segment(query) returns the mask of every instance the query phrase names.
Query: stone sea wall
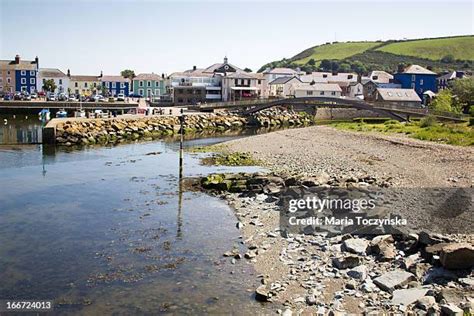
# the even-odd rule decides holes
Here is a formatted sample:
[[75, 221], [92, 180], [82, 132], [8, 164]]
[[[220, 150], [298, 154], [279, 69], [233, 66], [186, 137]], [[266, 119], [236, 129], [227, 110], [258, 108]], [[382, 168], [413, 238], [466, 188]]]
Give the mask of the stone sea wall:
[[[78, 145], [111, 144], [129, 141], [142, 140], [150, 140], [179, 133], [180, 129], [179, 116], [145, 116], [143, 117], [124, 118], [67, 120], [56, 125], [54, 138], [57, 145], [68, 146]], [[202, 131], [221, 132], [234, 129], [242, 129], [248, 126], [263, 127], [294, 126], [292, 127], [308, 125], [313, 122], [312, 118], [305, 114], [279, 110], [267, 110], [251, 116], [244, 116], [228, 113], [192, 114], [185, 116], [184, 133], [189, 134]]]

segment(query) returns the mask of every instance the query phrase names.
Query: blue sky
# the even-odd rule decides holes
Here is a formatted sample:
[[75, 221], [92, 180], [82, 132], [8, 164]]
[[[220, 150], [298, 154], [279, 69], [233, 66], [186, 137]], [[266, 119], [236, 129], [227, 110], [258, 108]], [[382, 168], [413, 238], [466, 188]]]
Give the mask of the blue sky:
[[266, 62], [292, 56], [309, 47], [331, 41], [394, 39], [473, 34], [473, 1], [456, 2], [452, 1], [308, 1], [190, 1], [70, 0], [0, 0], [0, 59], [11, 59], [17, 53], [27, 60], [39, 55], [41, 67], [56, 67], [66, 71], [69, 67], [73, 74], [97, 74], [102, 70], [107, 74], [117, 74], [125, 68], [134, 69], [136, 73], [144, 72], [167, 73], [188, 69], [195, 65], [201, 68], [219, 61], [227, 54], [230, 62], [242, 68], [249, 67], [255, 71]]

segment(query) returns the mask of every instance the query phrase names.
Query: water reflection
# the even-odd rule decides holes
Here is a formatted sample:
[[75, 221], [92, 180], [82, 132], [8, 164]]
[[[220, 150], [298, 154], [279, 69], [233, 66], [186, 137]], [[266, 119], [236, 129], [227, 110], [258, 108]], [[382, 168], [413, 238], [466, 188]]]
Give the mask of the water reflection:
[[42, 142], [42, 124], [35, 115], [31, 115], [0, 115], [0, 144], [33, 144]]
[[[261, 311], [263, 307], [251, 299], [249, 289], [256, 288], [252, 267], [242, 262], [232, 265], [221, 254], [235, 247], [241, 247], [234, 216], [226, 204], [217, 199], [198, 192], [186, 192], [179, 176], [178, 143], [151, 142], [104, 148], [90, 148], [68, 152], [46, 146], [9, 146], [0, 148], [0, 174], [5, 185], [0, 197], [0, 298], [54, 299], [57, 312], [91, 314], [148, 314], [167, 313], [192, 314], [232, 312], [236, 314], [246, 314]], [[196, 156], [184, 154], [184, 177], [215, 172], [229, 171], [226, 167], [201, 166]], [[214, 143], [220, 139], [206, 139], [201, 141], [193, 140], [186, 144], [200, 145]], [[231, 170], [259, 170], [252, 168], [239, 168]]]

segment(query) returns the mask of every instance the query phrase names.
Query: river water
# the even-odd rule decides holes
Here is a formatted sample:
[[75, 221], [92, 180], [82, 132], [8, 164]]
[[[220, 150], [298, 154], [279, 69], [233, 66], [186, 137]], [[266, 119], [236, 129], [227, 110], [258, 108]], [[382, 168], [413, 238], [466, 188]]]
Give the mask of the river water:
[[[54, 300], [56, 312], [63, 314], [115, 314], [120, 315], [174, 313], [178, 314], [229, 313], [238, 314], [265, 313], [267, 307], [253, 300], [253, 291], [258, 286], [253, 268], [242, 259], [233, 264], [221, 255], [234, 247], [243, 249], [232, 210], [223, 201], [199, 192], [188, 192], [179, 187], [178, 162], [179, 144], [172, 140], [128, 144], [112, 147], [98, 147], [67, 152], [39, 145], [0, 145], [0, 176], [3, 184], [0, 193], [0, 299], [31, 299]], [[200, 158], [203, 154], [185, 153], [184, 176], [204, 175], [213, 172], [257, 171], [255, 167], [235, 168], [200, 165]], [[186, 141], [186, 146], [196, 146], [219, 142], [230, 138], [222, 137]]]

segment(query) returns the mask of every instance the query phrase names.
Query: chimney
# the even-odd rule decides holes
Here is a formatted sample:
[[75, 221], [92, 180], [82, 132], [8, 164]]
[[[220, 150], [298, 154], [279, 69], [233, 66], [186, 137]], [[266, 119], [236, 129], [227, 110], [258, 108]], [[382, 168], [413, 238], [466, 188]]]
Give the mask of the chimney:
[[103, 71], [101, 70], [100, 75], [101, 79], [103, 76]]
[[70, 77], [71, 76], [70, 71], [70, 69], [68, 69], [67, 72], [67, 76]]
[[35, 58], [35, 62], [38, 66], [39, 63], [39, 59], [37, 55]]
[[15, 64], [19, 64], [20, 62], [20, 56], [17, 54], [15, 57]]
[[162, 78], [163, 80], [165, 78], [165, 74], [163, 72], [161, 76]]
[[226, 55], [224, 58], [224, 64], [227, 64], [228, 63], [228, 59]]
[[194, 64], [193, 69], [194, 72], [197, 68]]

